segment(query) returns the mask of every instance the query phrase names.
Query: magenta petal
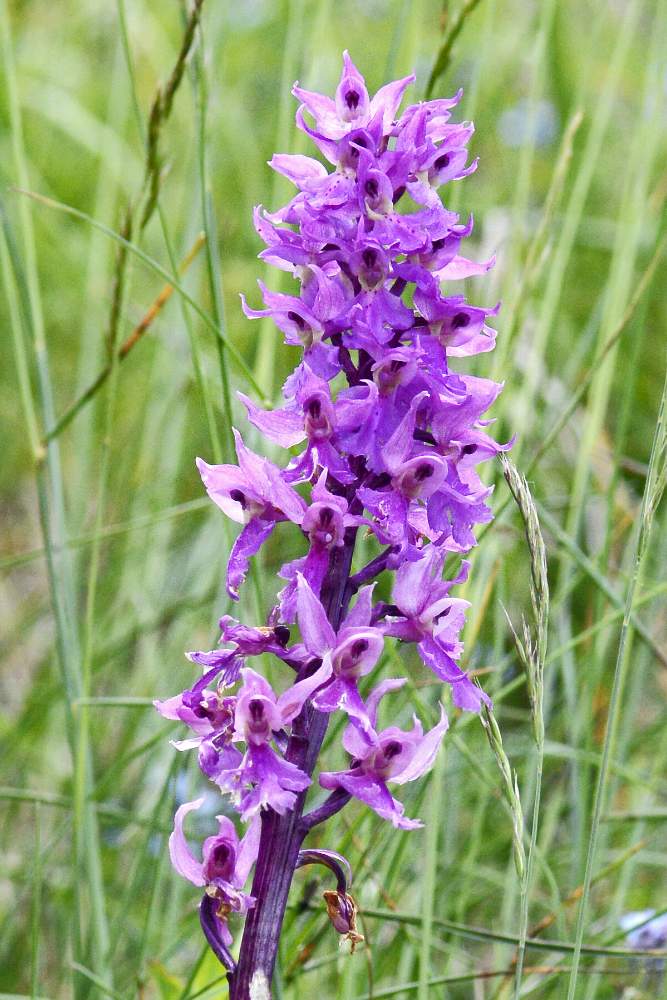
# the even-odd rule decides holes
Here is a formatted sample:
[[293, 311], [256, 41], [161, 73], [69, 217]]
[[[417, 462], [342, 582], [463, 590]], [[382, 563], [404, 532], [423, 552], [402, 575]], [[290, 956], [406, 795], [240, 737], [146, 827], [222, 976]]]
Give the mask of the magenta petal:
[[285, 725], [289, 724], [298, 714], [301, 710], [305, 701], [311, 696], [313, 692], [328, 680], [331, 675], [332, 670], [330, 658], [326, 656], [319, 669], [309, 677], [294, 684], [278, 698], [277, 706]]
[[403, 805], [391, 796], [386, 784], [382, 781], [355, 771], [320, 773], [320, 783], [323, 787], [330, 788], [340, 787], [356, 798], [368, 805], [383, 818], [389, 820], [396, 828], [411, 829], [417, 828], [423, 825], [420, 821], [408, 819], [403, 815], [404, 809]]
[[317, 546], [312, 546], [308, 554], [303, 562], [301, 571], [305, 579], [313, 591], [318, 597], [327, 571], [329, 560], [329, 550]]
[[322, 605], [303, 575], [298, 573], [297, 580], [297, 611], [298, 621], [304, 643], [309, 652], [322, 657], [335, 646], [336, 636]]
[[182, 719], [183, 701], [183, 695], [179, 694], [171, 698], [162, 701], [154, 699], [153, 704], [157, 711], [166, 719], [178, 721], [185, 721]]
[[203, 933], [210, 947], [222, 965], [229, 970], [233, 968], [233, 959], [228, 950], [233, 940], [226, 920], [222, 920], [216, 913], [220, 902], [205, 893], [200, 904], [200, 921]]
[[[210, 718], [196, 713], [185, 701], [193, 692], [187, 691], [165, 701], [154, 701], [154, 705], [158, 712], [165, 718], [185, 723], [199, 738], [209, 735], [212, 729]], [[205, 684], [202, 684], [201, 692], [204, 692]], [[199, 683], [206, 680], [205, 674]]]
[[371, 692], [367, 699], [366, 706], [369, 718], [375, 728], [377, 724], [377, 711], [380, 700], [388, 693], [399, 689], [407, 683], [407, 678], [397, 678], [393, 679], [386, 679], [378, 684]]
[[273, 463], [257, 455], [245, 446], [239, 433], [234, 429], [237, 454], [242, 472], [247, 482], [251, 484], [258, 496], [281, 512], [289, 519], [300, 525], [306, 505], [299, 495], [282, 479], [280, 471]]
[[360, 695], [356, 683], [352, 680], [346, 679], [342, 681], [342, 696], [339, 703], [339, 707], [348, 714], [350, 718], [357, 721], [364, 731], [369, 731], [373, 729], [369, 718], [367, 709]]
[[258, 407], [246, 396], [239, 392], [237, 394], [245, 406], [250, 422], [262, 432], [266, 437], [285, 448], [291, 447], [304, 439], [305, 435], [303, 414], [301, 410], [285, 408], [272, 411], [265, 411]]
[[417, 779], [429, 770], [433, 766], [444, 735], [448, 727], [448, 720], [442, 705], [440, 722], [424, 736], [416, 746], [414, 754], [404, 770], [397, 774], [393, 775], [391, 780], [401, 784]]
[[454, 660], [436, 643], [432, 637], [428, 636], [419, 643], [417, 648], [423, 661], [439, 678], [447, 683], [454, 683], [460, 679], [463, 673]]
[[422, 557], [417, 561], [405, 563], [399, 568], [396, 574], [392, 595], [394, 602], [408, 618], [418, 618], [428, 603], [433, 579], [441, 573], [446, 553], [443, 549], [431, 544], [426, 547], [423, 551]]
[[261, 825], [259, 816], [253, 818], [245, 834], [239, 844], [235, 870], [237, 883], [239, 888], [243, 886], [247, 879], [249, 872], [257, 857], [259, 846], [261, 830]]
[[368, 626], [371, 620], [372, 602], [372, 597], [375, 584], [360, 587], [354, 607], [349, 612], [343, 624], [345, 628]]
[[245, 495], [250, 494], [255, 501], [257, 497], [238, 467], [231, 465], [210, 465], [200, 458], [196, 458], [196, 464], [209, 497], [227, 516], [240, 523], [244, 523], [245, 518], [243, 505], [239, 502], [231, 499], [230, 493], [237, 490]]
[[254, 556], [273, 531], [275, 526], [275, 521], [252, 518], [237, 537], [230, 554], [227, 570], [227, 591], [232, 599], [238, 600], [238, 592], [240, 585], [244, 582], [248, 571], [250, 558]]
[[297, 792], [305, 790], [310, 784], [310, 778], [297, 766], [281, 757], [267, 745], [259, 747], [253, 747], [249, 751], [257, 778], [262, 782], [276, 781], [281, 788]]
[[423, 661], [440, 679], [451, 685], [454, 705], [467, 711], [479, 712], [483, 703], [491, 705], [490, 699], [467, 675], [455, 662], [430, 636], [418, 644], [418, 650]]
[[337, 678], [333, 678], [331, 683], [326, 685], [323, 689], [314, 696], [313, 701], [314, 706], [320, 711], [327, 713], [331, 713], [341, 706], [341, 700], [343, 696], [343, 682]]
[[381, 109], [383, 130], [388, 130], [396, 114], [406, 88], [415, 81], [415, 76], [412, 74], [404, 78], [387, 84], [378, 90], [370, 102], [370, 114], [372, 118]]
[[169, 838], [169, 851], [172, 864], [176, 871], [195, 885], [200, 887], [206, 885], [203, 873], [203, 867], [201, 862], [197, 861], [190, 851], [183, 830], [183, 825], [185, 817], [189, 812], [200, 808], [203, 803], [204, 799], [200, 798], [191, 802], [181, 805], [176, 811], [174, 830]]
[[299, 154], [274, 154], [269, 164], [275, 171], [281, 174], [298, 186], [312, 185], [313, 181], [320, 181], [328, 176], [326, 169], [320, 162], [310, 157]]
[[455, 705], [463, 710], [478, 713], [481, 711], [482, 704], [488, 705], [486, 706], [492, 709], [492, 702], [488, 695], [477, 685], [471, 681], [467, 675], [464, 674], [460, 681], [452, 685], [452, 697]]
[[329, 97], [301, 88], [296, 82], [292, 89], [292, 93], [307, 109], [316, 119], [335, 115], [336, 110], [334, 101]]
[[486, 261], [479, 263], [474, 262], [460, 256], [455, 256], [451, 261], [437, 272], [437, 276], [442, 280], [461, 280], [469, 277], [483, 274], [489, 271], [495, 264], [495, 256], [493, 256]]
[[353, 721], [345, 728], [342, 739], [342, 746], [353, 759], [360, 760], [367, 756], [373, 749], [379, 746], [376, 732], [372, 729], [364, 729]]

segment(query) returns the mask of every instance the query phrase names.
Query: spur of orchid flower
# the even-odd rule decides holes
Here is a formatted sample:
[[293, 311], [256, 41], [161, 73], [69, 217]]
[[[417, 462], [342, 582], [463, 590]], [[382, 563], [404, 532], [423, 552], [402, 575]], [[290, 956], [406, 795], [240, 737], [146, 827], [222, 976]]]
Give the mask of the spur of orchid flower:
[[[466, 580], [469, 566], [461, 557], [475, 545], [475, 527], [491, 520], [490, 489], [478, 475], [478, 466], [510, 446], [493, 441], [485, 414], [503, 386], [465, 372], [466, 358], [493, 350], [496, 334], [489, 324], [499, 306], [470, 305], [459, 282], [486, 273], [495, 261], [473, 262], [459, 252], [473, 225], [443, 205], [439, 190], [474, 171], [466, 149], [474, 127], [450, 119], [462, 95], [400, 107], [412, 76], [385, 85], [371, 98], [363, 78], [346, 51], [340, 81], [332, 98], [294, 86], [297, 126], [313, 141], [317, 156], [275, 154], [269, 165], [292, 182], [296, 193], [282, 209], [255, 208], [254, 226], [264, 246], [259, 259], [291, 276], [290, 291], [273, 291], [260, 282], [261, 305], [241, 300], [247, 318], [270, 317], [295, 355], [295, 367], [283, 386], [281, 404], [269, 411], [239, 392], [254, 439], [261, 435], [272, 458], [251, 451], [235, 428], [237, 464], [197, 463], [206, 491], [223, 513], [242, 526], [227, 563], [227, 594], [236, 602], [257, 553], [274, 532], [299, 532], [301, 551], [276, 572], [283, 582], [262, 626], [248, 626], [225, 614], [218, 649], [187, 654], [204, 671], [183, 694], [155, 703], [161, 715], [188, 725], [193, 735], [174, 744], [181, 751], [197, 749], [201, 770], [222, 796], [218, 833], [205, 839], [200, 862], [186, 844], [183, 820], [202, 800], [180, 805], [169, 849], [177, 871], [205, 891], [199, 912], [206, 939], [228, 970], [231, 1000], [248, 1000], [252, 983], [269, 989], [289, 890], [295, 871], [304, 864], [320, 863], [336, 874], [337, 888], [324, 894], [334, 929], [358, 943], [348, 863], [333, 852], [302, 849], [308, 833], [356, 798], [399, 829], [418, 826], [388, 788], [418, 779], [432, 766], [449, 723], [441, 704], [438, 723], [426, 732], [416, 717], [410, 729], [378, 724], [380, 700], [396, 698], [405, 678], [381, 679], [385, 643], [413, 643], [424, 665], [443, 683], [442, 696], [463, 711], [478, 712], [490, 700], [459, 664], [467, 602], [452, 592]], [[343, 740], [349, 766], [327, 771], [320, 759], [328, 722], [335, 712], [346, 718]], [[354, 547], [360, 531], [370, 539], [373, 557], [362, 566]], [[276, 689], [260, 674], [258, 656], [274, 658]], [[246, 920], [236, 958], [232, 954], [232, 929], [239, 918]], [[247, 827], [240, 837], [233, 816]], [[318, 798], [315, 783], [329, 794]]]

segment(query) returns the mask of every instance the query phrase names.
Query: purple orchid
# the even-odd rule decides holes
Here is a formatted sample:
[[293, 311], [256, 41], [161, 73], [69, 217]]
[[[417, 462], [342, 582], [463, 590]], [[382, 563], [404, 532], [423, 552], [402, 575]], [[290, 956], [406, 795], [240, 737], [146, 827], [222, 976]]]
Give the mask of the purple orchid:
[[231, 598], [238, 599], [238, 589], [246, 577], [250, 559], [267, 539], [278, 521], [291, 520], [300, 525], [306, 505], [296, 492], [284, 481], [279, 469], [266, 459], [259, 457], [245, 447], [238, 431], [234, 430], [239, 466], [223, 465], [210, 465], [198, 458], [197, 464], [209, 497], [230, 517], [245, 526], [235, 543], [230, 556], [227, 575], [227, 588]]
[[434, 763], [442, 738], [448, 727], [448, 720], [442, 708], [440, 722], [425, 735], [419, 722], [415, 717], [413, 728], [409, 733], [392, 726], [379, 732], [375, 731], [378, 704], [383, 695], [405, 682], [388, 680], [379, 685], [368, 698], [367, 706], [371, 727], [362, 731], [354, 722], [347, 727], [343, 737], [343, 746], [353, 759], [351, 767], [347, 770], [338, 772], [321, 772], [319, 778], [321, 786], [330, 790], [341, 789], [370, 806], [379, 815], [399, 828], [411, 829], [424, 825], [419, 821], [404, 817], [404, 806], [392, 796], [387, 786], [388, 781], [403, 784], [421, 777]]
[[371, 723], [367, 708], [362, 700], [357, 687], [358, 679], [367, 674], [375, 667], [382, 652], [384, 642], [382, 630], [370, 626], [372, 611], [371, 601], [373, 586], [361, 588], [354, 607], [343, 620], [337, 633], [333, 628], [321, 603], [304, 577], [298, 576], [297, 616], [306, 650], [323, 662], [317, 673], [326, 681], [313, 695], [312, 704], [321, 712], [330, 713], [339, 707], [366, 728], [370, 728]]
[[491, 708], [491, 701], [456, 663], [463, 650], [459, 635], [464, 623], [469, 602], [449, 595], [452, 586], [464, 582], [468, 574], [469, 564], [464, 562], [458, 576], [450, 581], [440, 579], [446, 551], [433, 545], [428, 545], [422, 557], [416, 561], [405, 563], [397, 569], [392, 598], [399, 616], [388, 616], [384, 628], [385, 634], [406, 641], [415, 642], [423, 662], [443, 681], [451, 686], [454, 704], [462, 709], [478, 712], [483, 702]]
[[227, 816], [218, 816], [219, 829], [217, 835], [207, 838], [202, 846], [202, 861], [197, 861], [188, 847], [183, 828], [185, 818], [188, 813], [201, 807], [204, 800], [201, 798], [180, 806], [176, 812], [174, 829], [169, 839], [169, 850], [172, 863], [177, 872], [196, 886], [205, 887], [207, 894], [216, 900], [216, 913], [221, 940], [228, 946], [233, 942], [227, 924], [227, 916], [231, 913], [245, 914], [255, 903], [254, 897], [242, 891], [252, 866], [256, 860], [259, 844], [259, 827], [257, 822], [252, 823], [240, 841], [232, 822]]
[[213, 778], [221, 789], [231, 794], [244, 820], [248, 820], [261, 809], [270, 808], [281, 815], [293, 808], [297, 793], [306, 789], [310, 783], [310, 777], [274, 749], [270, 744], [281, 736], [301, 710], [305, 701], [326, 678], [327, 670], [321, 667], [313, 675], [294, 684], [283, 694], [277, 697], [266, 680], [250, 668], [241, 668], [243, 683], [236, 696], [233, 741], [245, 742], [247, 746], [245, 757], [232, 769], [220, 769]]
[[[478, 475], [479, 465], [511, 446], [493, 441], [485, 415], [503, 386], [463, 371], [469, 358], [493, 350], [496, 334], [489, 323], [499, 308], [472, 305], [452, 283], [486, 273], [495, 259], [476, 263], [461, 252], [474, 224], [441, 204], [438, 189], [471, 173], [478, 164], [466, 152], [473, 125], [450, 120], [462, 94], [398, 109], [413, 76], [389, 83], [372, 96], [347, 51], [333, 98], [295, 86], [296, 122], [329, 165], [303, 154], [275, 154], [269, 165], [295, 186], [290, 202], [277, 210], [254, 209], [254, 226], [264, 246], [259, 258], [293, 278], [290, 294], [260, 283], [261, 308], [241, 302], [248, 318], [270, 317], [299, 357], [283, 386], [281, 404], [266, 410], [239, 392], [249, 423], [284, 456], [274, 462], [248, 449], [235, 429], [237, 464], [197, 464], [209, 496], [241, 529], [227, 562], [227, 591], [236, 601], [254, 555], [283, 522], [298, 526], [302, 547], [276, 570], [283, 584], [263, 626], [253, 628], [223, 616], [218, 648], [187, 654], [203, 673], [184, 693], [155, 704], [163, 716], [189, 726], [191, 736], [174, 744], [179, 750], [197, 749], [201, 771], [225, 794], [249, 830], [240, 843], [229, 820], [222, 820], [218, 837], [206, 840], [201, 863], [189, 853], [182, 831], [183, 817], [195, 804], [180, 807], [171, 844], [176, 869], [207, 892], [199, 912], [206, 939], [228, 970], [231, 1000], [248, 1000], [256, 971], [271, 979], [292, 873], [314, 855], [301, 847], [307, 832], [357, 798], [399, 829], [421, 825], [408, 817], [387, 786], [415, 780], [431, 768], [447, 726], [446, 712], [428, 733], [416, 718], [411, 730], [377, 727], [379, 699], [406, 683], [400, 678], [378, 682], [366, 697], [366, 676], [379, 672], [385, 643], [412, 642], [457, 709], [477, 711], [491, 702], [459, 665], [467, 602], [451, 592], [467, 578], [467, 562], [443, 580], [445, 560], [457, 561], [476, 544], [475, 528], [491, 520], [490, 489]], [[343, 746], [352, 757], [346, 770], [319, 772], [319, 784], [331, 794], [308, 813], [306, 803], [330, 716], [339, 710], [347, 717]], [[354, 943], [356, 906], [344, 883], [325, 895], [334, 927]], [[247, 913], [237, 966], [231, 957], [226, 914]], [[280, 694], [246, 661], [259, 656], [273, 660]], [[392, 604], [373, 598], [375, 584], [383, 574], [394, 574]], [[364, 565], [355, 547], [359, 531], [365, 531], [371, 556]], [[242, 890], [252, 864], [256, 867], [250, 896]]]
[[280, 617], [283, 622], [290, 623], [296, 620], [297, 594], [297, 580], [300, 573], [318, 596], [328, 568], [331, 551], [343, 547], [346, 529], [366, 523], [364, 519], [350, 514], [348, 504], [345, 498], [332, 493], [326, 487], [327, 472], [325, 468], [312, 488], [312, 502], [305, 513], [301, 526], [309, 540], [310, 546], [308, 554], [283, 565], [279, 575], [290, 582], [279, 594]]

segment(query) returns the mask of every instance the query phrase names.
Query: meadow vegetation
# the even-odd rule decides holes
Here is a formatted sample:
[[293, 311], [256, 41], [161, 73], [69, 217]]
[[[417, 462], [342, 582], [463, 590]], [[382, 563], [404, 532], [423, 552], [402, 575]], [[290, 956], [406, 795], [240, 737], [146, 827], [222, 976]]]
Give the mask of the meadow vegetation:
[[[266, 166], [273, 151], [305, 152], [306, 141], [293, 127], [292, 83], [331, 93], [346, 47], [373, 89], [415, 69], [419, 97], [465, 92], [457, 114], [477, 124], [471, 147], [481, 166], [462, 186], [448, 185], [446, 207], [475, 216], [475, 257], [498, 256], [494, 271], [469, 281], [472, 300], [489, 306], [502, 299], [497, 350], [474, 359], [474, 373], [506, 382], [493, 411], [497, 441], [517, 434], [511, 462], [525, 475], [547, 548], [551, 606], [544, 667], [543, 754], [536, 748], [524, 670], [507, 616], [521, 638], [521, 615], [532, 623], [535, 562], [500, 462], [484, 468], [497, 516], [472, 554], [464, 659], [490, 693], [511, 772], [503, 776], [479, 718], [449, 708], [452, 724], [435, 770], [403, 794], [407, 813], [424, 818], [424, 830], [398, 832], [357, 802], [313, 836], [313, 842], [350, 858], [365, 944], [352, 957], [339, 950], [320, 896], [328, 881], [310, 869], [296, 873], [279, 959], [276, 998], [579, 998], [656, 997], [665, 989], [655, 961], [633, 957], [618, 920], [627, 910], [667, 909], [667, 607], [665, 506], [659, 503], [666, 479], [667, 5], [664, 0], [462, 0], [444, 5], [434, 0], [248, 0], [235, 4], [130, 2], [70, 4], [0, 0], [0, 413], [2, 417], [0, 639], [2, 655], [0, 726], [0, 990], [3, 995], [188, 999], [225, 996], [223, 970], [201, 944], [195, 893], [170, 868], [166, 847], [175, 805], [206, 790], [195, 763], [168, 745], [182, 734], [153, 711], [152, 700], [182, 691], [194, 674], [182, 651], [212, 647], [218, 618], [230, 610], [223, 577], [234, 530], [205, 495], [193, 460], [230, 461], [234, 423], [250, 447], [267, 452], [235, 396], [237, 388], [273, 403], [295, 360], [271, 322], [251, 323], [241, 314], [240, 291], [258, 307], [257, 276], [288, 292], [290, 278], [266, 274], [252, 220], [253, 205], [282, 205], [291, 187]], [[435, 724], [441, 688], [409, 647], [389, 656], [386, 675], [409, 674], [410, 684], [394, 697], [397, 725]], [[295, 526], [276, 534], [254, 567], [238, 616], [249, 623], [273, 602], [277, 570], [299, 538]], [[516, 769], [531, 873], [527, 900], [515, 866], [517, 817], [510, 794]], [[210, 833], [219, 801], [210, 789], [196, 831]], [[535, 850], [529, 852], [536, 782], [544, 756]], [[513, 976], [523, 929], [528, 931], [520, 990]]]

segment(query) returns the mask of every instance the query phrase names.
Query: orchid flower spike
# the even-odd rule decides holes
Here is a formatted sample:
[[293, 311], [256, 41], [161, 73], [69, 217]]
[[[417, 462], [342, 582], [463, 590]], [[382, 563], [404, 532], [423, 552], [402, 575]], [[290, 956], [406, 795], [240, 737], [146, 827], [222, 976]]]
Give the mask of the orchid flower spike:
[[[183, 822], [203, 799], [179, 806], [169, 846], [175, 870], [204, 892], [199, 918], [206, 940], [228, 971], [231, 1000], [247, 1000], [260, 973], [268, 990], [293, 871], [302, 864], [323, 863], [336, 875], [336, 888], [324, 893], [333, 928], [354, 947], [360, 941], [346, 860], [331, 852], [303, 847], [304, 837], [355, 799], [401, 830], [419, 827], [390, 789], [422, 777], [432, 767], [449, 723], [441, 703], [439, 720], [427, 733], [415, 717], [409, 730], [398, 725], [405, 710], [404, 678], [382, 679], [383, 655], [389, 645], [412, 643], [456, 710], [479, 712], [492, 703], [461, 667], [462, 633], [469, 602], [456, 590], [466, 582], [477, 526], [489, 523], [491, 490], [479, 473], [484, 463], [512, 445], [493, 441], [487, 414], [503, 386], [465, 369], [471, 358], [494, 349], [496, 304], [475, 305], [449, 283], [486, 274], [495, 258], [475, 262], [461, 252], [474, 221], [443, 206], [439, 190], [476, 169], [466, 150], [474, 126], [451, 118], [462, 95], [401, 106], [413, 75], [388, 83], [373, 94], [346, 50], [338, 83], [327, 96], [294, 85], [297, 125], [314, 144], [318, 156], [276, 153], [269, 165], [293, 184], [292, 198], [281, 208], [255, 208], [253, 218], [263, 262], [292, 276], [289, 293], [264, 285], [240, 302], [246, 318], [272, 320], [296, 362], [274, 410], [239, 392], [258, 452], [234, 429], [236, 460], [217, 464], [196, 460], [204, 488], [221, 513], [240, 526], [226, 565], [227, 594], [237, 602], [257, 552], [269, 546], [260, 593], [278, 579], [264, 623], [251, 626], [224, 614], [217, 647], [187, 654], [197, 671], [180, 694], [154, 702], [160, 715], [190, 730], [173, 744], [180, 751], [196, 750], [200, 770], [227, 799], [216, 834], [205, 839], [200, 855], [189, 850]], [[321, 756], [329, 718], [343, 712], [343, 748], [349, 755], [348, 767], [330, 771]], [[232, 957], [228, 917], [246, 917], [237, 964]], [[394, 723], [383, 729], [377, 721], [380, 701], [394, 691]], [[313, 807], [306, 804], [322, 787], [331, 793]], [[368, 560], [354, 547], [363, 532]], [[240, 837], [230, 811], [246, 826]], [[252, 889], [245, 886], [255, 865]]]

